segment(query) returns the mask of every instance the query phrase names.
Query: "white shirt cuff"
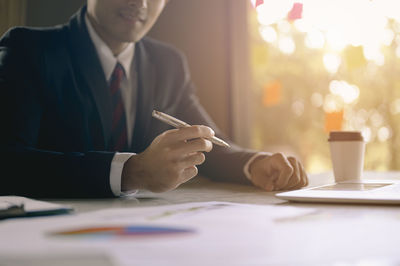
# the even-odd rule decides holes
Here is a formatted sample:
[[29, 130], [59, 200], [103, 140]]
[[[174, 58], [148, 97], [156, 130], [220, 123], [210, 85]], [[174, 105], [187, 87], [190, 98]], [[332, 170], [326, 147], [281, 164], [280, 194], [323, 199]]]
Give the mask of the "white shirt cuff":
[[134, 153], [120, 153], [116, 152], [114, 156], [111, 163], [110, 174], [110, 186], [112, 191], [115, 196], [124, 196], [131, 195], [137, 193], [137, 190], [127, 191], [122, 192], [121, 189], [121, 185], [122, 173], [124, 165], [124, 163], [132, 156], [136, 154]]
[[247, 161], [247, 162], [244, 166], [243, 170], [246, 177], [251, 181], [251, 175], [249, 171], [250, 166], [254, 161], [256, 159], [261, 156], [271, 156], [272, 154], [273, 153], [263, 152], [259, 152], [255, 154]]

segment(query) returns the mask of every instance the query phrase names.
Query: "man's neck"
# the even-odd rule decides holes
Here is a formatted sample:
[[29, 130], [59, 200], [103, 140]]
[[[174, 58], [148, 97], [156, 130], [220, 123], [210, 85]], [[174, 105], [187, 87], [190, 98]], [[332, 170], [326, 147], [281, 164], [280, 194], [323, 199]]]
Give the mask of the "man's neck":
[[92, 26], [98, 35], [107, 45], [115, 56], [117, 56], [130, 44], [126, 42], [121, 42], [117, 41], [107, 34], [106, 34], [102, 28], [90, 14], [88, 13], [87, 15], [90, 22]]

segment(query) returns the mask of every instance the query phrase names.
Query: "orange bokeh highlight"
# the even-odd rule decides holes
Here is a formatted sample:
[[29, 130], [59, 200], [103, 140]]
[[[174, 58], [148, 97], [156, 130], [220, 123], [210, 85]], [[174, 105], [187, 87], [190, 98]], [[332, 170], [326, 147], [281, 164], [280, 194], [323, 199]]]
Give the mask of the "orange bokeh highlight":
[[331, 131], [338, 131], [342, 130], [342, 126], [344, 118], [344, 112], [342, 109], [341, 111], [333, 112], [326, 112], [325, 115], [325, 126], [324, 128], [327, 133]]
[[282, 102], [282, 83], [278, 80], [276, 80], [266, 84], [264, 88], [263, 103], [264, 107], [269, 107], [277, 105]]

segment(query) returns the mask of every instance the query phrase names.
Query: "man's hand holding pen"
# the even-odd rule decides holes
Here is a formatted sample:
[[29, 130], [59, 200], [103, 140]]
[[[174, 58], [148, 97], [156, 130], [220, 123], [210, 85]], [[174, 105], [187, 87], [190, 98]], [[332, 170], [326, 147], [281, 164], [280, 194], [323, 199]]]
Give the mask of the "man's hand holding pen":
[[209, 139], [214, 138], [214, 132], [211, 128], [204, 126], [190, 126], [166, 131], [155, 138], [149, 147], [143, 152], [133, 156], [125, 163], [122, 174], [122, 181], [121, 185], [122, 191], [127, 191], [137, 189], [144, 189], [156, 192], [162, 192], [174, 189], [197, 175], [198, 171], [196, 165], [202, 164], [205, 160], [204, 152], [211, 152], [213, 144]]

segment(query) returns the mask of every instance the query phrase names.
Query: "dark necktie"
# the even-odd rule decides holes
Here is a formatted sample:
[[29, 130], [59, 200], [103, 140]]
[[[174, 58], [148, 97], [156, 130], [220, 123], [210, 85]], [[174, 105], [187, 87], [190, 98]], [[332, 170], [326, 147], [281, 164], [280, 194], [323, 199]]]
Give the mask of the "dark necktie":
[[125, 113], [120, 87], [122, 78], [124, 77], [124, 71], [120, 63], [117, 63], [111, 77], [110, 84], [110, 88], [112, 103], [112, 108], [113, 112], [112, 117], [112, 122], [111, 139], [109, 143], [109, 150], [114, 151], [121, 151], [126, 149], [128, 145], [127, 136], [126, 118]]

